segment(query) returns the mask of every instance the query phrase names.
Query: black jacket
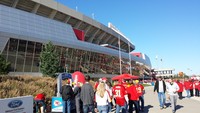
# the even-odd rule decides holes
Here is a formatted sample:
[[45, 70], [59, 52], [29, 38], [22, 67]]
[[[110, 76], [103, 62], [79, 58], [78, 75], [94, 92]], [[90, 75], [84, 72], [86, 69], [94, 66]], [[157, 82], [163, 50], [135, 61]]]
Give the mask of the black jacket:
[[62, 86], [62, 99], [66, 101], [69, 99], [73, 99], [74, 97], [74, 93], [71, 86], [69, 85], [66, 85]]
[[74, 94], [76, 98], [79, 97], [80, 97], [81, 89], [81, 87], [77, 86], [74, 88]]
[[[155, 91], [159, 92], [159, 81], [157, 80], [154, 87], [154, 93]], [[163, 83], [163, 88], [165, 94], [166, 91], [166, 85], [164, 81], [162, 79]]]

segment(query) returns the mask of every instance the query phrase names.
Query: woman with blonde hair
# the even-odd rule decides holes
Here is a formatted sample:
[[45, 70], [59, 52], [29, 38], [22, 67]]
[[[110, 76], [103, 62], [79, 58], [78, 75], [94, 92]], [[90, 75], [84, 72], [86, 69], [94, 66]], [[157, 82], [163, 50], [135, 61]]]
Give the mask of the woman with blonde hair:
[[96, 98], [95, 99], [97, 104], [97, 108], [99, 112], [100, 113], [108, 113], [108, 103], [112, 101], [111, 100], [109, 95], [105, 88], [105, 83], [102, 83], [102, 82], [98, 85], [97, 90], [95, 96]]

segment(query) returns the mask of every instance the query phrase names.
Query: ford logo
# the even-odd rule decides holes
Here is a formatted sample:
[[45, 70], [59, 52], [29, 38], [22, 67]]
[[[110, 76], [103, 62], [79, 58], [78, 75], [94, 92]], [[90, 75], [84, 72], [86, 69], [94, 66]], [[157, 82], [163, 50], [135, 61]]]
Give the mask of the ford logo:
[[8, 103], [8, 107], [13, 108], [15, 108], [20, 106], [24, 103], [20, 100], [14, 100]]

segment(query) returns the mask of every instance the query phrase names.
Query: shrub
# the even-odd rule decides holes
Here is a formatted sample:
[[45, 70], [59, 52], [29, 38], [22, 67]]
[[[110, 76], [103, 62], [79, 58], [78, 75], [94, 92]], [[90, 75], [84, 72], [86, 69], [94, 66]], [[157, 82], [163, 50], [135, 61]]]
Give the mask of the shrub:
[[29, 95], [36, 96], [36, 94], [44, 92], [46, 93], [46, 97], [48, 98], [52, 98], [50, 97], [54, 96], [54, 92], [55, 88], [56, 80], [55, 78], [45, 77], [41, 77], [23, 76], [0, 76], [0, 82], [1, 80], [0, 89], [0, 98], [8, 98], [20, 96], [24, 96]]
[[55, 73], [57, 73], [59, 68], [59, 55], [56, 51], [55, 46], [50, 42], [46, 44], [43, 48], [42, 52], [40, 54], [40, 63], [41, 61], [40, 67], [41, 71], [45, 77], [46, 76], [55, 77]]
[[9, 72], [10, 64], [11, 63], [7, 62], [6, 61], [1, 55], [0, 53], [0, 74], [7, 74]]

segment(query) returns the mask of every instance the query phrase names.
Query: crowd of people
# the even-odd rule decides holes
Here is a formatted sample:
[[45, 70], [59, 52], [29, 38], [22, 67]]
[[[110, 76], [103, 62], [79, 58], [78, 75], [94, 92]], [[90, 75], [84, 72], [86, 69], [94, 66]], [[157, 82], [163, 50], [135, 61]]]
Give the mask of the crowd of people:
[[[126, 112], [133, 113], [134, 110], [135, 113], [139, 113], [144, 112], [144, 101], [145, 101], [144, 97], [145, 91], [144, 87], [139, 80], [135, 80], [129, 79], [126, 80], [122, 79], [116, 80], [112, 83], [104, 77], [95, 82], [94, 88], [90, 82], [90, 75], [85, 75], [85, 84], [78, 82], [74, 83], [69, 79], [67, 79], [67, 83], [62, 86], [62, 91], [63, 109], [63, 113], [90, 113], [88, 112], [97, 113], [95, 112], [104, 113], [108, 113], [113, 112], [114, 109], [116, 113], [128, 113]], [[167, 79], [163, 79], [162, 77], [158, 77], [154, 85], [154, 92], [158, 94], [159, 105], [161, 110], [167, 108], [166, 104], [166, 100], [170, 100], [172, 111], [172, 113], [176, 113], [176, 105], [178, 97], [181, 101], [183, 98], [183, 91], [185, 90], [187, 93], [186, 99], [195, 96], [199, 97], [200, 85], [200, 81], [196, 80], [188, 79], [183, 80]], [[39, 94], [35, 97], [35, 101], [37, 105], [43, 106], [43, 111], [45, 111], [46, 107], [44, 103], [45, 98], [45, 94]], [[36, 105], [36, 111], [38, 111], [38, 107]]]
[[[136, 112], [137, 113], [144, 110], [144, 96], [143, 98], [144, 92], [144, 88], [139, 82], [139, 80], [131, 80], [133, 79], [125, 80], [117, 80], [112, 83], [109, 82], [105, 77], [101, 78], [97, 81], [96, 82], [94, 88], [90, 83], [90, 76], [86, 75], [85, 77], [85, 81], [87, 81], [83, 84], [79, 83], [74, 83], [74, 86], [71, 86], [69, 81], [64, 85], [62, 87], [63, 109], [63, 113], [86, 113], [90, 112], [95, 113], [97, 112], [102, 113], [107, 113], [112, 112], [113, 109], [115, 109], [117, 113], [121, 112], [124, 113], [130, 112], [131, 113], [135, 110]], [[75, 103], [73, 104], [74, 99]], [[134, 104], [134, 108], [133, 110], [133, 106]], [[72, 106], [74, 106], [74, 110]], [[72, 111], [75, 110], [77, 111]]]
[[[176, 111], [176, 107], [177, 99], [179, 98], [181, 101], [183, 98], [183, 91], [185, 90], [187, 94], [186, 97], [187, 98], [189, 98], [195, 96], [199, 97], [200, 85], [200, 81], [198, 80], [190, 79], [186, 78], [185, 80], [181, 80], [169, 79], [164, 80], [162, 77], [158, 77], [158, 78], [155, 83], [154, 88], [154, 92], [157, 92], [158, 96], [159, 103], [160, 109], [165, 109], [166, 107], [166, 99], [168, 99], [170, 101], [172, 110], [172, 113], [175, 113]], [[195, 95], [194, 93], [195, 90]]]

